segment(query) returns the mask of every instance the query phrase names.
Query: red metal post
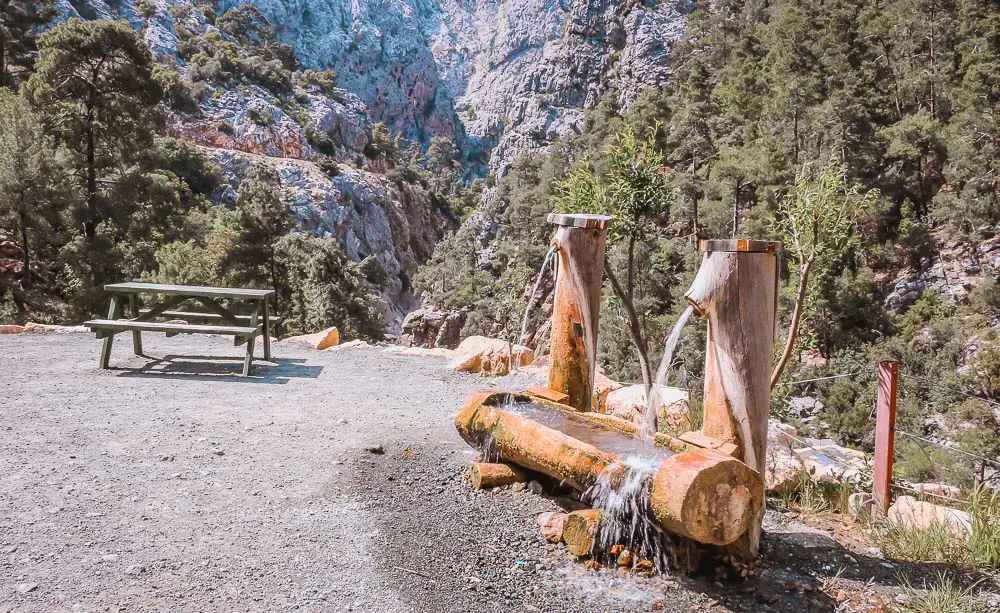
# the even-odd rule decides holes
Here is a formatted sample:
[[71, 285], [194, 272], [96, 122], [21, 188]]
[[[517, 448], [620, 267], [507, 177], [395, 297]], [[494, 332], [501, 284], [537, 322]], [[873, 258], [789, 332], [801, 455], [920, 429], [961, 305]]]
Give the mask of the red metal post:
[[875, 443], [874, 472], [874, 505], [877, 512], [884, 514], [891, 504], [891, 483], [893, 467], [897, 392], [899, 363], [892, 361], [879, 362], [878, 372], [877, 421]]

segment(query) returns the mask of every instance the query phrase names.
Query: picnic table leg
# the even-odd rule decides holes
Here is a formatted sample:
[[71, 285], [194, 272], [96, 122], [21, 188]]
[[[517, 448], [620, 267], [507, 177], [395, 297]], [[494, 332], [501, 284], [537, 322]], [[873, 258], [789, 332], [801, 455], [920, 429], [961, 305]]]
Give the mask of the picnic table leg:
[[[247, 347], [243, 371], [243, 376], [245, 377], [249, 376], [251, 370], [255, 343], [256, 335], [252, 334], [247, 343]], [[255, 303], [250, 318], [250, 327], [257, 329], [258, 317], [260, 307], [259, 303]]]
[[271, 361], [270, 341], [271, 331], [270, 327], [268, 299], [266, 297], [263, 301], [263, 341], [264, 361]]
[[[139, 318], [139, 307], [138, 296], [135, 294], [129, 294], [128, 298], [129, 300], [130, 316], [133, 318]], [[140, 331], [137, 330], [132, 332], [134, 354], [138, 356], [143, 355], [143, 351], [141, 335]]]
[[[107, 336], [104, 337], [100, 357], [99, 368], [104, 369], [108, 369], [111, 349], [113, 344], [114, 332], [110, 330], [106, 331]], [[112, 295], [108, 315], [109, 320], [117, 319], [119, 316], [119, 299], [117, 295]]]

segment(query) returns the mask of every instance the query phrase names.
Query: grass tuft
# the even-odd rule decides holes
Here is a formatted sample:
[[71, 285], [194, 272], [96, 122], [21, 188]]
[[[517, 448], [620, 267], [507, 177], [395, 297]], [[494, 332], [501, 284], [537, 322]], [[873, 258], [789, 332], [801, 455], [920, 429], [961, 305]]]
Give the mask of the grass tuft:
[[947, 574], [943, 572], [939, 572], [934, 580], [929, 583], [925, 581], [920, 588], [914, 587], [905, 576], [901, 581], [906, 585], [907, 607], [914, 611], [930, 613], [986, 613], [986, 604], [975, 592], [978, 582], [964, 587]]

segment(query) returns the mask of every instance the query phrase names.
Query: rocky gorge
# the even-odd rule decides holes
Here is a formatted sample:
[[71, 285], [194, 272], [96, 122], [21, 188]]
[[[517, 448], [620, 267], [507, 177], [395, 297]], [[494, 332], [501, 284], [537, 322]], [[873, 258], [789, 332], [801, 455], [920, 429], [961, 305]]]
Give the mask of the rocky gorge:
[[[231, 204], [242, 177], [253, 162], [268, 164], [277, 168], [302, 229], [339, 241], [352, 261], [377, 260], [388, 279], [382, 292], [389, 331], [398, 331], [405, 314], [418, 306], [409, 280], [456, 218], [437, 204], [427, 188], [387, 175], [387, 164], [370, 156], [374, 124], [383, 123], [394, 136], [425, 149], [437, 138], [455, 146], [463, 180], [504, 174], [514, 159], [526, 152], [543, 151], [559, 136], [580, 131], [584, 112], [606, 91], [617, 90], [621, 104], [628, 104], [645, 88], [666, 82], [671, 44], [683, 32], [683, 3], [546, 0], [425, 1], [260, 0], [193, 3], [186, 0], [57, 0], [58, 22], [73, 17], [123, 19], [140, 33], [158, 60], [176, 68], [182, 80], [195, 81], [182, 51], [186, 38], [211, 32], [227, 41], [233, 37], [219, 32], [214, 20], [229, 10], [250, 4], [258, 9], [280, 42], [290, 46], [301, 69], [336, 71], [336, 87], [322, 88], [297, 83], [289, 96], [279, 96], [262, 86], [211, 83], [193, 108], [168, 111], [167, 131], [197, 144], [221, 166], [225, 182], [213, 199], [220, 204]], [[317, 163], [329, 158], [337, 163], [336, 177], [320, 169]], [[492, 189], [484, 189], [481, 208], [488, 208]]]

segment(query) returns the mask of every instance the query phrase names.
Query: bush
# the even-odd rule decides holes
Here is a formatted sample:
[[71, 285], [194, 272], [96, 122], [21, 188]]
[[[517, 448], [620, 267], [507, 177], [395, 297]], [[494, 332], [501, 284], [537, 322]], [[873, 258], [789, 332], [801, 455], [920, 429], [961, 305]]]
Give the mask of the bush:
[[332, 179], [341, 175], [340, 169], [336, 162], [331, 158], [325, 157], [318, 164], [322, 172], [330, 178]]
[[248, 109], [247, 114], [248, 119], [254, 124], [259, 126], [268, 127], [274, 125], [274, 119], [268, 110], [256, 107], [252, 107]]
[[278, 239], [275, 246], [276, 259], [281, 272], [282, 287], [277, 288], [279, 304], [289, 333], [308, 333], [334, 326], [340, 329], [342, 336], [375, 340], [383, 340], [385, 323], [376, 298], [367, 287], [358, 265], [348, 260], [335, 240], [312, 237], [301, 233], [292, 233]]

